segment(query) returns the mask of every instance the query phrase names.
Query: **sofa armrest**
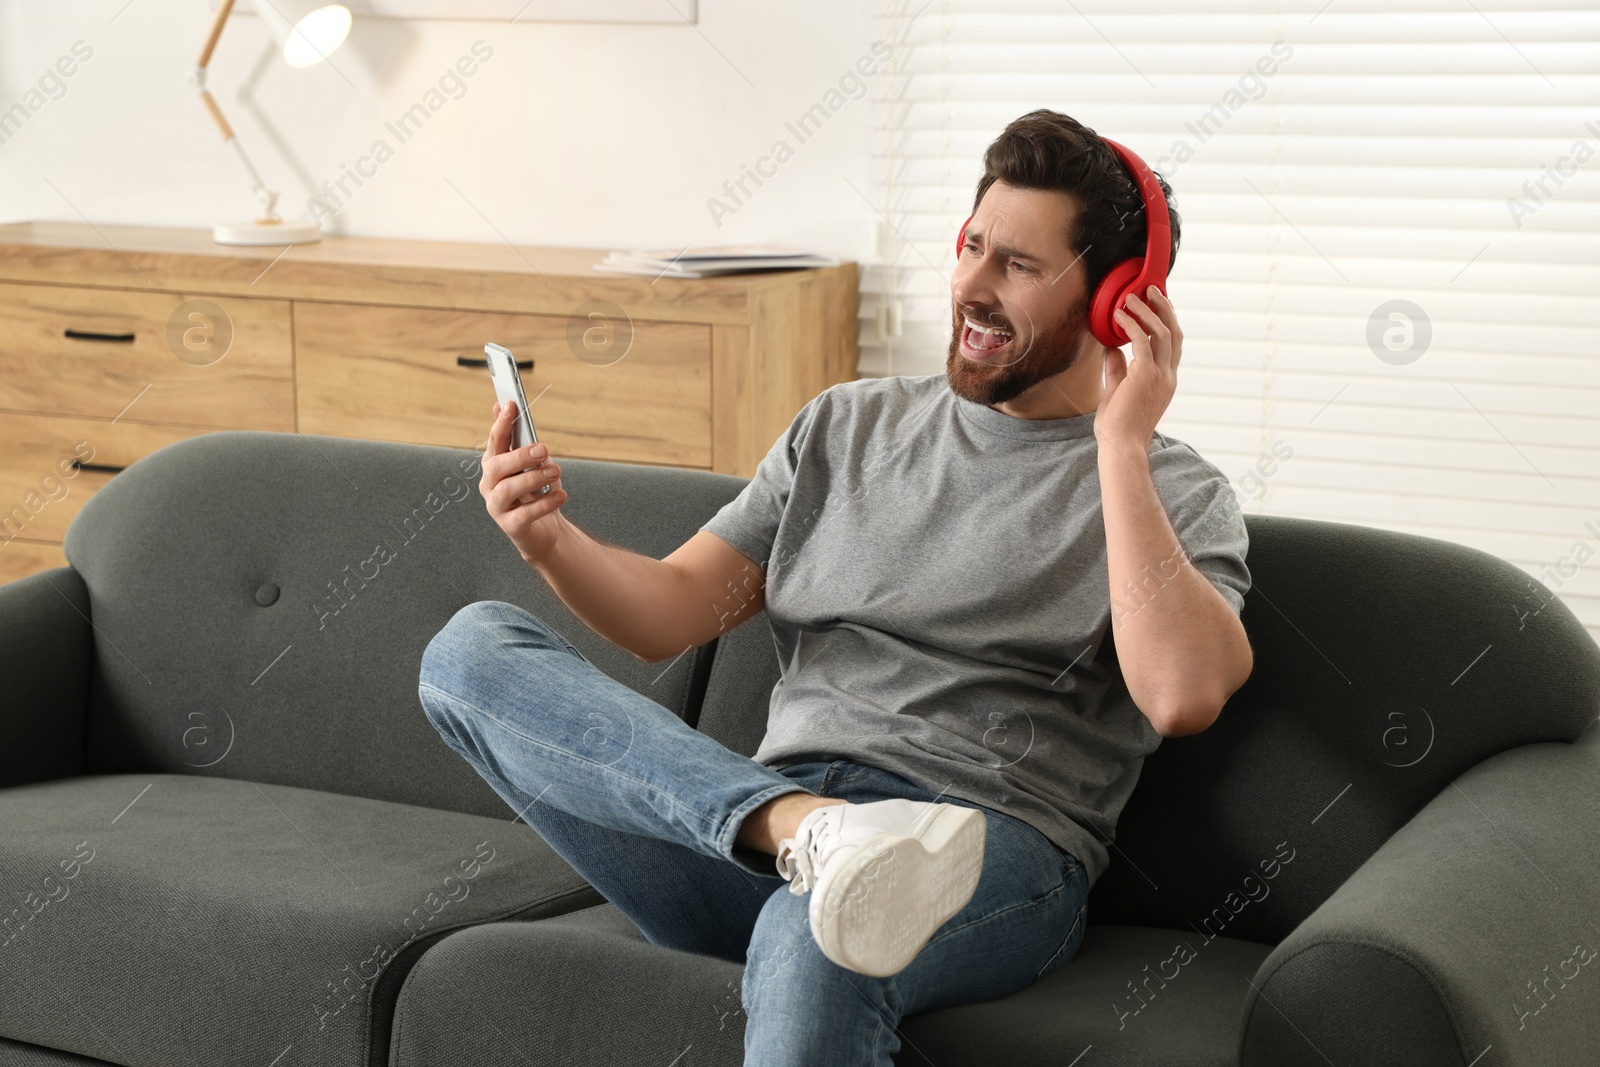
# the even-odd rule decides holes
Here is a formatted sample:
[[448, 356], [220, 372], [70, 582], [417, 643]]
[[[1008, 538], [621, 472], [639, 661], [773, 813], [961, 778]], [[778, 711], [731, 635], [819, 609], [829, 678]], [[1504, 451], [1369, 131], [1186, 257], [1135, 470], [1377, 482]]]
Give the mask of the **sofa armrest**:
[[1575, 743], [1531, 743], [1494, 756], [1462, 774], [1392, 837], [1267, 957], [1248, 991], [1240, 1037], [1241, 1067], [1406, 1064], [1420, 1067], [1590, 1062], [1600, 1039], [1600, 727], [1593, 723]]
[[0, 788], [79, 775], [83, 772], [87, 701], [94, 645], [87, 590], [82, 578], [73, 567], [64, 567], [39, 572], [0, 586], [0, 723]]

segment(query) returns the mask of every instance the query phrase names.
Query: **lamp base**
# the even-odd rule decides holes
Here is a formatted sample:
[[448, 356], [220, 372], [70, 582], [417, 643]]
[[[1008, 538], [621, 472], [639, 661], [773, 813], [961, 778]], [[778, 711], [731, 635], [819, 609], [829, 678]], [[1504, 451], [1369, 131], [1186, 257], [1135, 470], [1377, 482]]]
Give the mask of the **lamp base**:
[[313, 243], [321, 240], [322, 233], [317, 224], [308, 220], [267, 222], [257, 220], [245, 223], [217, 225], [213, 232], [215, 243], [227, 245], [260, 246], [270, 246]]

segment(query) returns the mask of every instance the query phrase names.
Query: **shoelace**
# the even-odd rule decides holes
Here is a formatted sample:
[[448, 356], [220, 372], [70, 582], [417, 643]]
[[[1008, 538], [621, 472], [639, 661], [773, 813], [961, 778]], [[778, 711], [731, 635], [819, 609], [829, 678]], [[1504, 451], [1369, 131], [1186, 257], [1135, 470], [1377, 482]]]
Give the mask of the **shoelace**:
[[781, 840], [776, 865], [780, 874], [790, 880], [789, 891], [795, 895], [802, 895], [812, 888], [819, 872], [817, 856], [823, 851], [823, 847], [838, 834], [835, 817], [820, 817], [801, 827], [796, 837]]

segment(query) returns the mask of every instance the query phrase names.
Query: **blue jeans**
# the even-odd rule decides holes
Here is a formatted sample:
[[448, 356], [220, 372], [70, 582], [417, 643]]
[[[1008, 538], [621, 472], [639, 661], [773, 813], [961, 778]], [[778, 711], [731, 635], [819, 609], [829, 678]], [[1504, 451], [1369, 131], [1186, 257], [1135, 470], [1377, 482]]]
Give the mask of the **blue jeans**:
[[[739, 755], [589, 663], [563, 636], [526, 610], [507, 603], [483, 600], [460, 609], [428, 645], [422, 659], [418, 689], [422, 706], [439, 733], [554, 850], [655, 944], [743, 963], [746, 1067], [825, 1064], [888, 1067], [902, 1042], [897, 1026], [905, 1014], [1006, 997], [1058, 969], [1075, 955], [1084, 933], [1088, 884], [1084, 865], [1021, 819], [967, 801], [937, 795], [887, 771], [845, 758], [772, 768]], [[734, 843], [743, 817], [780, 795], [796, 791], [860, 802], [899, 798], [960, 804], [985, 812], [987, 839], [980, 880], [970, 902], [937, 930], [913, 962], [896, 975], [878, 979], [842, 968], [822, 955], [809, 928], [809, 894], [796, 896], [776, 870], [774, 857]]]

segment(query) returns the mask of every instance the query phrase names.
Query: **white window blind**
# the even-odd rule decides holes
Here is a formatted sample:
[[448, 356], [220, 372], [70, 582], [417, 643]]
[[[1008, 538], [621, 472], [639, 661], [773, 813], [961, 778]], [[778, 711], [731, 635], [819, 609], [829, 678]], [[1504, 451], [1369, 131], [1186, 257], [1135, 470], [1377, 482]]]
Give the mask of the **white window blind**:
[[[1178, 392], [1159, 429], [1190, 443], [1231, 477], [1245, 511], [1358, 523], [1466, 543], [1512, 562], [1547, 584], [1600, 639], [1600, 299], [1600, 10], [1577, 0], [1225, 0], [1205, 5], [1166, 0], [885, 0], [878, 33], [898, 43], [888, 76], [876, 79], [872, 200], [882, 220], [877, 261], [863, 264], [861, 374], [933, 374], [945, 366], [955, 230], [969, 212], [983, 150], [1010, 120], [1039, 106], [1062, 111], [1130, 147], [1171, 181], [1184, 232], [1169, 288], [1187, 336]], [[1506, 612], [1540, 608], [1532, 592]]]

